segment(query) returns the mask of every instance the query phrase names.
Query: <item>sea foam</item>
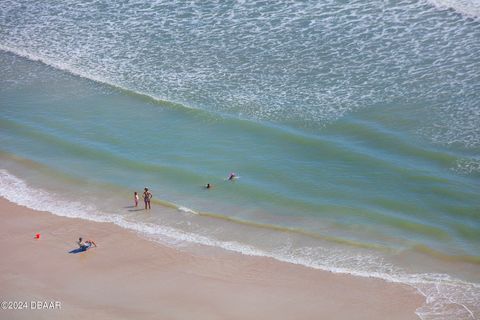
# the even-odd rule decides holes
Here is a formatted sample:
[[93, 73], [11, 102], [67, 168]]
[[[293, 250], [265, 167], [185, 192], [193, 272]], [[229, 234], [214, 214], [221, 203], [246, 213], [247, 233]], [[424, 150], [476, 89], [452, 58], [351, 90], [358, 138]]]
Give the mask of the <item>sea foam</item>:
[[[180, 245], [197, 244], [215, 247], [251, 256], [269, 257], [279, 261], [301, 265], [312, 268], [331, 272], [349, 274], [362, 277], [383, 279], [389, 282], [406, 284], [418, 290], [426, 299], [425, 304], [415, 311], [423, 319], [477, 319], [480, 313], [480, 284], [463, 281], [444, 274], [409, 274], [374, 254], [363, 253], [357, 254], [351, 251], [319, 247], [307, 247], [297, 248], [287, 245], [268, 251], [237, 241], [221, 241], [211, 237], [194, 233], [163, 225], [129, 220], [118, 214], [101, 212], [94, 206], [84, 204], [78, 201], [71, 201], [63, 196], [29, 186], [27, 182], [13, 175], [6, 170], [0, 168], [0, 196], [14, 203], [39, 211], [46, 211], [59, 216], [89, 220], [99, 222], [110, 222], [127, 229], [135, 231], [149, 239], [170, 245]], [[190, 209], [182, 208], [186, 212], [195, 212]]]
[[432, 4], [436, 7], [440, 9], [452, 9], [459, 13], [468, 17], [480, 18], [480, 1], [476, 0], [426, 0]]
[[8, 1], [0, 5], [1, 48], [47, 63], [76, 74], [164, 100], [221, 114], [250, 119], [318, 129], [356, 110], [399, 102], [408, 105], [418, 103], [417, 112], [422, 111], [426, 121], [420, 123], [428, 137], [443, 144], [457, 141], [469, 148], [480, 144], [478, 120], [470, 120], [472, 111], [478, 112], [478, 74], [479, 24], [459, 14], [446, 14], [444, 8], [451, 8], [470, 17], [478, 17], [479, 3], [475, 0], [443, 0], [388, 2], [376, 1], [357, 1], [341, 4], [333, 2], [257, 2], [163, 3], [143, 1], [125, 4], [112, 1], [92, 1], [88, 5], [72, 1], [50, 4], [32, 1]]

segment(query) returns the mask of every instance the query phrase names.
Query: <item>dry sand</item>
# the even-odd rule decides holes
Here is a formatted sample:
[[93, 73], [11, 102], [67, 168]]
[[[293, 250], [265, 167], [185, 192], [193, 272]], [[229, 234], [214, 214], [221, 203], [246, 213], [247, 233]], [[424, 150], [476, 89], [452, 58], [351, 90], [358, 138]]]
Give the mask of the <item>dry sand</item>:
[[[29, 306], [23, 310], [0, 310], [0, 319], [296, 319], [418, 319], [414, 312], [424, 302], [424, 298], [409, 287], [384, 281], [331, 273], [260, 257], [253, 257], [220, 251], [216, 255], [186, 252], [146, 240], [134, 233], [109, 223], [100, 223], [62, 217], [21, 207], [0, 198], [0, 238], [1, 242], [0, 275], [0, 301], [25, 301]], [[79, 236], [94, 239], [99, 247], [77, 254], [68, 254], [69, 251], [76, 248], [75, 242]], [[62, 307], [50, 310], [32, 310], [31, 301], [60, 302]], [[33, 239], [36, 233], [42, 234], [40, 239]]]

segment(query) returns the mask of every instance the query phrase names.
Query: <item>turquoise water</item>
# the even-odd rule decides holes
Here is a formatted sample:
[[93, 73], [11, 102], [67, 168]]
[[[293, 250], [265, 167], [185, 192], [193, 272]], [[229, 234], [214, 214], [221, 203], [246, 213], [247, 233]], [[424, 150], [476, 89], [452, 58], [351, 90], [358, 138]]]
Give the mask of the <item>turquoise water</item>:
[[[0, 1], [0, 195], [18, 203], [57, 214], [113, 222], [169, 244], [203, 244], [339, 272], [378, 277], [412, 285], [431, 300], [416, 312], [424, 319], [470, 319], [479, 317], [480, 277], [480, 65], [480, 4], [476, 2], [369, 2], [289, 3], [239, 2], [171, 4], [94, 1], [79, 3], [64, 1], [54, 4]], [[133, 191], [140, 191], [148, 185], [156, 200], [151, 214], [131, 207]], [[231, 171], [240, 175], [234, 182], [225, 180]], [[209, 191], [202, 187], [208, 182], [215, 186]]]

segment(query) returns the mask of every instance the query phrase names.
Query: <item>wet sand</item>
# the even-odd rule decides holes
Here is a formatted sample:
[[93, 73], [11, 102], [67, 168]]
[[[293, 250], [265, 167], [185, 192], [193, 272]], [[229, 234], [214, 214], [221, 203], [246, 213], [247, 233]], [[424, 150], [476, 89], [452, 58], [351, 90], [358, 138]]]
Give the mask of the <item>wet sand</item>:
[[[247, 256], [218, 249], [216, 254], [206, 254], [203, 250], [185, 251], [156, 243], [115, 225], [61, 217], [20, 207], [0, 197], [0, 239], [2, 244], [0, 264], [0, 296], [2, 301], [26, 302], [27, 307], [22, 310], [0, 310], [0, 319], [290, 319], [419, 319], [414, 310], [424, 303], [424, 298], [409, 286], [390, 283], [378, 279], [357, 277], [312, 269], [267, 258]], [[76, 254], [68, 253], [77, 247], [75, 243], [79, 236], [97, 241], [98, 247]], [[50, 309], [31, 309], [39, 304], [30, 301], [45, 301]], [[33, 238], [37, 232], [41, 234], [40, 240]]]

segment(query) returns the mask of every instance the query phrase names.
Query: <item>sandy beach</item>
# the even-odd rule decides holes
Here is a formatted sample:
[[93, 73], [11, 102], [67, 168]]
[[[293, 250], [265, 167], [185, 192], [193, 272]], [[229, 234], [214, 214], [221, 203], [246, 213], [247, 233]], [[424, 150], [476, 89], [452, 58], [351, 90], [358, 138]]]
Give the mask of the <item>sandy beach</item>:
[[[0, 266], [0, 295], [2, 301], [24, 302], [23, 310], [0, 310], [0, 319], [108, 319], [418, 319], [415, 311], [425, 300], [412, 288], [379, 280], [330, 273], [259, 257], [253, 257], [221, 251], [216, 255], [186, 252], [147, 240], [136, 234], [111, 224], [59, 217], [45, 212], [37, 212], [0, 198], [2, 255]], [[79, 236], [94, 239], [99, 247], [77, 254], [70, 254]], [[35, 233], [41, 233], [40, 239], [35, 239]]]

